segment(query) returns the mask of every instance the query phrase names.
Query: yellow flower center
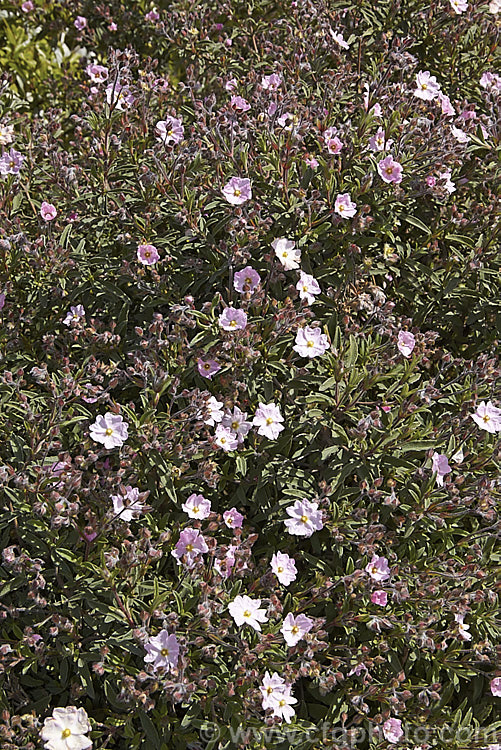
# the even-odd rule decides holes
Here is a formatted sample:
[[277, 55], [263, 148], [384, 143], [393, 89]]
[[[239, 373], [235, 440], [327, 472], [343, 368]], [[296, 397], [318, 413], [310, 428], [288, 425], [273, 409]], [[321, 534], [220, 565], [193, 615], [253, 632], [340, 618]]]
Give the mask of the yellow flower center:
[[390, 176], [393, 172], [393, 168], [390, 166], [391, 167], [387, 167], [386, 170], [387, 174], [390, 174]]
[[282, 707], [286, 705], [286, 701], [283, 699], [282, 698], [279, 702], [279, 707]]
[[273, 423], [273, 419], [270, 417], [269, 416], [266, 420], [266, 425], [269, 425]]
[[62, 733], [61, 736], [62, 739], [65, 739], [71, 735], [71, 731], [69, 728], [65, 728]]
[[173, 135], [173, 131], [172, 129], [168, 131], [168, 135], [171, 136]]
[[270, 695], [273, 691], [273, 687], [269, 686], [268, 686], [266, 690], [268, 695]]
[[220, 439], [220, 441], [223, 445], [224, 444], [226, 443], [226, 439], [223, 435]]
[[314, 346], [314, 342], [310, 340], [308, 340], [307, 345], [308, 348], [310, 348]]
[[484, 422], [484, 423], [488, 423], [490, 421], [490, 417], [488, 415], [484, 415], [482, 418]]
[[113, 433], [113, 429], [111, 428], [107, 428], [105, 432], [105, 433], [107, 436], [111, 436]]
[[245, 610], [243, 613], [243, 616], [246, 618], [250, 618], [251, 616], [251, 612], [249, 610]]
[[148, 258], [151, 256], [151, 252], [149, 251], [145, 251], [144, 255], [147, 259]]
[[192, 510], [194, 514], [199, 512], [199, 506], [194, 506]]
[[284, 569], [282, 566], [278, 566], [277, 568], [277, 572], [280, 573], [281, 573], [285, 570]]
[[241, 192], [237, 187], [234, 191], [234, 195], [237, 197], [241, 195]]
[[427, 84], [423, 83], [421, 85], [422, 90], [426, 90], [427, 88]]
[[237, 421], [233, 421], [231, 425], [231, 426], [233, 430], [237, 430], [239, 426], [239, 422]]
[[344, 212], [345, 206], [342, 204], [341, 204], [338, 206], [338, 210], [342, 212], [343, 210]]
[[299, 630], [298, 626], [294, 625], [291, 629], [292, 634], [296, 635], [299, 631]]
[[187, 544], [186, 547], [186, 551], [191, 552], [193, 549], [193, 545], [191, 544]]
[[236, 325], [236, 319], [235, 321], [234, 319], [230, 321], [230, 325], [231, 327], [235, 327]]
[[245, 284], [250, 285], [252, 284], [252, 279], [249, 277], [248, 276], [245, 280]]
[[302, 289], [305, 293], [306, 292], [308, 291], [308, 287], [305, 285], [303, 285]]
[[306, 515], [302, 515], [300, 519], [302, 523], [307, 523], [309, 519], [308, 518]]
[[283, 251], [282, 257], [285, 258], [289, 257], [288, 256], [288, 255], [287, 251]]
[[163, 648], [161, 651], [161, 655], [164, 656], [164, 657], [169, 655], [169, 650], [167, 648]]

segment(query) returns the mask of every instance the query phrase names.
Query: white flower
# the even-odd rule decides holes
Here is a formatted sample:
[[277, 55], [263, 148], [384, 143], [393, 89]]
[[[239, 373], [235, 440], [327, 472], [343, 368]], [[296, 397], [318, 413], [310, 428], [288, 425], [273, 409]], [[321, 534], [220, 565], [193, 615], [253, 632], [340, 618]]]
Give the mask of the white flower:
[[121, 416], [108, 412], [104, 417], [100, 415], [96, 418], [96, 422], [90, 426], [90, 437], [97, 442], [102, 443], [106, 449], [111, 449], [117, 447], [121, 447], [128, 437], [128, 424], [124, 422]]
[[260, 609], [261, 599], [252, 599], [245, 595], [243, 596], [238, 596], [228, 605], [228, 609], [237, 626], [241, 627], [246, 623], [258, 631], [261, 631], [260, 623], [269, 621], [265, 609]]
[[266, 405], [260, 402], [253, 421], [253, 426], [258, 428], [258, 434], [262, 435], [271, 439], [276, 439], [281, 431], [285, 428], [281, 423], [284, 421], [280, 411], [279, 407], [272, 403]]
[[223, 417], [223, 402], [218, 401], [213, 395], [208, 399], [206, 407], [209, 413], [209, 417], [203, 423], [210, 426], [213, 426], [217, 423], [221, 422]]
[[83, 708], [77, 708], [73, 705], [65, 708], [55, 708], [51, 717], [45, 719], [41, 732], [41, 737], [44, 742], [44, 747], [48, 750], [83, 750], [92, 747], [92, 741], [84, 735], [92, 729], [86, 712]]
[[288, 646], [291, 647], [295, 646], [311, 629], [314, 623], [312, 619], [300, 613], [297, 617], [294, 617], [292, 613], [289, 613], [284, 620], [284, 621], [280, 630]]
[[323, 355], [330, 347], [327, 335], [322, 333], [321, 329], [306, 326], [297, 331], [295, 342], [293, 350], [303, 357], [312, 358]]
[[295, 243], [293, 240], [289, 240], [285, 238], [278, 238], [271, 243], [276, 255], [284, 267], [285, 270], [291, 270], [299, 268], [299, 264], [301, 259], [301, 253], [300, 249], [295, 247]]
[[315, 302], [315, 296], [321, 293], [320, 287], [316, 279], [313, 276], [300, 271], [300, 278], [296, 285], [296, 288], [299, 292], [300, 300], [305, 300], [309, 306]]

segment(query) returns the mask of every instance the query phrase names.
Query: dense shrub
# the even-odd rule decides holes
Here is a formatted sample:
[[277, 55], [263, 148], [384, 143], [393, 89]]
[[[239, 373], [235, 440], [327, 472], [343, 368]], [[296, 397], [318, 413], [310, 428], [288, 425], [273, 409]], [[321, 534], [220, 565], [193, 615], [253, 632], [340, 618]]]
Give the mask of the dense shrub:
[[[5, 63], [0, 118], [0, 270], [2, 559], [1, 645], [4, 712], [0, 732], [3, 748], [42, 747], [53, 730], [57, 749], [89, 737], [97, 748], [335, 747], [496, 748], [501, 743], [499, 626], [499, 336], [499, 179], [501, 78], [495, 73], [499, 22], [495, 4], [399, 2], [178, 2], [156, 8], [140, 1], [102, 5], [78, 1], [7, 5], [2, 19], [46, 51], [47, 67], [38, 75], [34, 47]], [[275, 672], [275, 701], [265, 690]]]

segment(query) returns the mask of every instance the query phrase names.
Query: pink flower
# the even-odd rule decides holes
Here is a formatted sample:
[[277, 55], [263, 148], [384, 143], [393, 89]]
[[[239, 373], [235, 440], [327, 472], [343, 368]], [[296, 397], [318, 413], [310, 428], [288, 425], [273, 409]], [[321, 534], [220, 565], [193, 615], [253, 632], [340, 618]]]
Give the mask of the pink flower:
[[93, 82], [101, 82], [107, 80], [109, 73], [109, 71], [107, 67], [97, 64], [89, 64], [86, 68], [86, 72]]
[[291, 706], [297, 702], [297, 699], [290, 694], [283, 693], [279, 695], [274, 693], [271, 698], [270, 702], [270, 706], [273, 710], [272, 716], [283, 719], [289, 724], [295, 713]]
[[228, 528], [241, 528], [244, 518], [244, 516], [237, 511], [236, 508], [231, 508], [231, 509], [223, 513], [223, 518], [225, 523]]
[[157, 139], [165, 145], [176, 144], [183, 140], [184, 134], [184, 128], [182, 124], [182, 120], [168, 115], [165, 120], [157, 122], [155, 128]]
[[455, 116], [455, 111], [453, 107], [449, 97], [439, 92], [438, 96], [441, 107], [442, 114], [446, 116]]
[[501, 432], [501, 410], [494, 406], [491, 401], [486, 402], [482, 401], [478, 406], [476, 412], [471, 417], [480, 428], [490, 433]]
[[109, 411], [105, 416], [100, 415], [96, 418], [96, 422], [90, 426], [90, 437], [95, 441], [104, 444], [105, 449], [112, 449], [116, 447], [121, 447], [128, 437], [128, 424], [124, 422], [121, 415], [117, 415]]
[[63, 322], [65, 325], [70, 326], [72, 322], [75, 323], [79, 322], [81, 319], [85, 317], [85, 309], [80, 303], [79, 305], [70, 307], [70, 309], [67, 313], [65, 318]]
[[130, 522], [133, 518], [137, 518], [140, 514], [144, 512], [144, 506], [139, 497], [139, 489], [129, 485], [125, 487], [125, 495], [122, 494], [110, 496], [113, 503], [113, 505], [115, 516], [126, 522]]
[[247, 421], [247, 413], [242, 412], [239, 408], [235, 406], [232, 413], [230, 412], [225, 414], [221, 422], [222, 426], [230, 430], [236, 437], [239, 443], [243, 443], [245, 437], [252, 427], [252, 423]]
[[207, 518], [210, 514], [211, 510], [211, 503], [202, 494], [191, 494], [187, 499], [185, 503], [181, 506], [183, 510], [190, 518], [203, 519]]
[[238, 595], [228, 606], [228, 609], [235, 622], [238, 627], [248, 624], [260, 633], [261, 629], [260, 623], [268, 622], [265, 609], [260, 609], [261, 599], [252, 599], [246, 595], [242, 596]]
[[297, 331], [295, 342], [293, 349], [302, 357], [312, 358], [323, 355], [330, 347], [329, 341], [327, 335], [322, 333], [320, 328], [314, 328], [309, 326], [305, 326]]
[[439, 174], [439, 178], [445, 182], [443, 186], [449, 194], [453, 193], [456, 189], [455, 184], [451, 179], [452, 172], [449, 169]]
[[250, 109], [250, 104], [244, 98], [240, 96], [235, 95], [230, 98], [230, 105], [235, 109], [245, 112]]
[[467, 11], [468, 7], [468, 2], [465, 0], [450, 0], [450, 4], [453, 10], [454, 10], [456, 14], [462, 14], [462, 13]]
[[143, 245], [139, 245], [137, 249], [137, 257], [138, 261], [144, 265], [152, 265], [156, 263], [160, 258], [157, 248], [153, 245], [149, 244], [145, 244]]
[[214, 437], [215, 443], [218, 447], [222, 448], [226, 452], [235, 450], [238, 448], [239, 442], [237, 437], [235, 433], [231, 430], [219, 424], [216, 429]]
[[1, 293], [0, 294], [0, 310], [2, 310], [5, 304], [5, 293], [3, 292]]
[[297, 500], [293, 506], [289, 506], [286, 511], [291, 518], [284, 521], [289, 534], [307, 537], [309, 537], [316, 531], [323, 529], [322, 512], [318, 510], [318, 503], [313, 503], [306, 500]]
[[332, 137], [334, 138], [329, 138], [325, 139], [326, 146], [329, 153], [335, 155], [341, 152], [344, 145], [342, 141], [336, 136]]
[[143, 661], [153, 664], [153, 671], [157, 671], [160, 668], [164, 668], [168, 671], [177, 667], [179, 656], [179, 644], [175, 635], [169, 634], [167, 630], [163, 629], [158, 635], [148, 640], [144, 647], [147, 653]]
[[451, 126], [451, 131], [456, 140], [460, 143], [463, 144], [467, 143], [470, 139], [470, 137], [466, 132], [459, 128], [454, 127], [456, 126]]
[[496, 677], [491, 680], [490, 685], [491, 692], [493, 696], [497, 697], [501, 697], [501, 677]]
[[313, 627], [314, 621], [302, 614], [299, 614], [296, 618], [290, 612], [285, 619], [280, 630], [283, 635], [286, 642], [289, 647], [295, 646], [311, 629]]
[[234, 78], [231, 79], [230, 79], [225, 83], [225, 87], [226, 91], [231, 92], [235, 91], [238, 85], [238, 81]]
[[481, 87], [490, 90], [501, 91], [501, 76], [495, 73], [489, 72], [485, 72], [481, 77], [479, 82]]
[[185, 565], [189, 568], [193, 567], [198, 556], [208, 551], [208, 547], [203, 536], [198, 529], [188, 527], [182, 531], [174, 550], [172, 550], [171, 555], [181, 562], [183, 557], [185, 558]]
[[300, 249], [295, 247], [295, 241], [284, 238], [279, 238], [274, 240], [271, 244], [275, 251], [276, 255], [284, 267], [285, 270], [291, 270], [298, 269], [301, 258], [301, 253]]
[[214, 374], [221, 370], [221, 367], [215, 360], [211, 359], [205, 361], [199, 358], [197, 361], [197, 366], [199, 374], [203, 377], [211, 380]]
[[41, 205], [40, 214], [44, 221], [49, 222], [53, 220], [57, 216], [57, 211], [54, 205], [47, 202], [43, 201]]
[[85, 17], [81, 16], [77, 16], [76, 20], [74, 21], [74, 25], [77, 30], [82, 31], [87, 25], [87, 20]]
[[297, 578], [297, 568], [294, 559], [285, 553], [277, 552], [272, 556], [270, 564], [273, 571], [282, 585], [287, 586]]
[[230, 307], [226, 307], [219, 317], [219, 323], [223, 330], [229, 331], [244, 330], [247, 324], [247, 314], [243, 310]]
[[431, 75], [428, 71], [420, 71], [416, 77], [416, 88], [413, 95], [425, 101], [431, 101], [438, 96], [440, 89], [440, 85], [437, 81], [436, 77]]
[[385, 130], [381, 127], [379, 127], [375, 135], [370, 138], [369, 143], [369, 148], [375, 152], [388, 150], [394, 141], [390, 140], [386, 141], [386, 135]]
[[227, 184], [223, 187], [222, 192], [226, 200], [233, 205], [240, 205], [252, 198], [251, 183], [249, 179], [247, 178], [232, 177]]
[[51, 717], [46, 718], [40, 733], [42, 739], [46, 750], [85, 750], [92, 747], [92, 740], [85, 736], [92, 728], [85, 709], [72, 706], [60, 707], [54, 709]]
[[356, 203], [352, 202], [349, 193], [339, 194], [336, 199], [334, 209], [338, 214], [344, 218], [350, 218], [356, 215]]
[[305, 162], [307, 166], [313, 169], [314, 169], [319, 166], [319, 161], [318, 163], [317, 159], [313, 156], [310, 155], [305, 157]]
[[117, 31], [118, 27], [116, 23], [113, 20], [108, 26], [108, 30], [112, 32]]
[[276, 91], [282, 83], [282, 77], [278, 74], [274, 73], [268, 76], [264, 76], [261, 81], [261, 86], [263, 90]]
[[402, 729], [402, 723], [399, 719], [389, 718], [383, 725], [383, 732], [385, 739], [389, 742], [393, 744], [398, 743], [404, 733]]
[[24, 0], [26, 1], [22, 3], [21, 8], [23, 12], [27, 13], [31, 12], [34, 8], [34, 3], [30, 0]]
[[4, 152], [0, 160], [0, 175], [14, 174], [18, 174], [22, 166], [25, 157], [19, 152], [12, 148], [8, 152]]
[[443, 477], [447, 474], [451, 472], [451, 468], [449, 465], [447, 456], [444, 454], [439, 454], [434, 451], [432, 458], [432, 471], [437, 474], [436, 481], [438, 486], [443, 486], [444, 481]]
[[389, 155], [379, 162], [377, 166], [378, 172], [384, 182], [399, 184], [402, 180], [402, 173], [403, 169], [401, 164], [394, 160], [392, 156]]
[[266, 671], [263, 679], [262, 684], [259, 688], [262, 694], [262, 708], [265, 709], [272, 707], [272, 701], [275, 695], [279, 695], [290, 694], [291, 689], [289, 684], [287, 684], [283, 678], [279, 676], [277, 672], [274, 672], [272, 676]]
[[278, 406], [273, 403], [265, 404], [260, 402], [253, 421], [253, 426], [258, 428], [257, 433], [271, 439], [277, 439], [279, 434], [285, 427], [281, 424], [284, 420], [281, 414]]
[[131, 94], [130, 90], [127, 86], [123, 86], [117, 82], [107, 86], [106, 90], [106, 97], [108, 105], [114, 109], [122, 111], [122, 110], [129, 109], [134, 104], [135, 100], [134, 96]]
[[390, 578], [391, 572], [389, 567], [387, 558], [374, 555], [370, 563], [365, 567], [365, 571], [369, 574], [372, 579], [378, 582], [384, 581]]
[[217, 423], [221, 422], [223, 417], [223, 402], [218, 401], [213, 395], [208, 400], [206, 406], [209, 413], [209, 417], [204, 422], [205, 425], [213, 426]]
[[247, 291], [254, 292], [258, 287], [261, 281], [259, 273], [249, 266], [247, 266], [240, 271], [235, 272], [233, 281], [234, 287], [239, 293], [246, 293]]
[[300, 271], [300, 278], [296, 285], [296, 288], [299, 292], [299, 296], [301, 300], [305, 300], [309, 306], [315, 302], [315, 296], [321, 293], [320, 287], [317, 281], [313, 276]]
[[382, 590], [377, 590], [372, 593], [371, 598], [371, 602], [374, 604], [385, 607], [387, 605], [388, 597], [386, 592]]
[[160, 16], [158, 12], [154, 7], [152, 10], [148, 12], [145, 16], [145, 20], [149, 22], [155, 22], [159, 20]]
[[415, 346], [415, 337], [411, 332], [401, 330], [399, 333], [397, 343], [397, 347], [400, 352], [404, 357], [408, 358], [410, 357]]
[[472, 639], [472, 635], [468, 631], [471, 626], [464, 624], [464, 615], [460, 614], [455, 614], [455, 620], [458, 626], [458, 633], [462, 640], [469, 641]]
[[213, 566], [218, 573], [224, 578], [228, 578], [230, 576], [235, 563], [235, 555], [234, 553], [237, 548], [235, 545], [230, 545], [223, 559], [214, 559]]
[[330, 34], [333, 39], [341, 48], [345, 49], [349, 49], [349, 44], [345, 41], [342, 33], [340, 32], [334, 32], [330, 29], [329, 28]]

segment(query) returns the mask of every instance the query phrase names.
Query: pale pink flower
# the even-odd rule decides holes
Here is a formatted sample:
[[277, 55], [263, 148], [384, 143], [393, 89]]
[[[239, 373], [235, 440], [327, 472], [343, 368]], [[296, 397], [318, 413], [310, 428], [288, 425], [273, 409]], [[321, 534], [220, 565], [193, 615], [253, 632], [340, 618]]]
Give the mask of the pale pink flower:
[[235, 91], [238, 85], [238, 83], [237, 79], [233, 78], [226, 81], [225, 86], [226, 91], [231, 92]]
[[291, 647], [295, 646], [311, 629], [313, 627], [314, 621], [301, 613], [295, 617], [290, 612], [284, 620], [280, 630], [288, 646]]
[[158, 12], [154, 7], [152, 10], [145, 14], [145, 20], [153, 23], [159, 20], [160, 16]]
[[109, 71], [107, 67], [97, 64], [89, 64], [86, 68], [86, 72], [87, 74], [93, 82], [100, 82], [104, 81], [108, 79]]
[[478, 406], [476, 412], [471, 417], [480, 428], [490, 433], [501, 432], [501, 410], [494, 406], [491, 401], [486, 402], [482, 401]]
[[76, 323], [85, 317], [85, 311], [84, 306], [80, 304], [76, 306], [71, 306], [69, 311], [67, 313], [63, 323], [68, 326], [72, 323]]
[[415, 346], [415, 337], [411, 332], [401, 330], [398, 335], [397, 346], [398, 350], [404, 357], [408, 358], [410, 357]]
[[315, 296], [321, 293], [320, 287], [317, 281], [313, 276], [300, 271], [300, 278], [296, 285], [296, 288], [299, 292], [299, 296], [301, 300], [305, 300], [309, 306], [315, 302]]
[[334, 210], [341, 216], [344, 218], [353, 218], [356, 214], [356, 203], [352, 202], [351, 199], [350, 194], [346, 193], [344, 194], [338, 194], [337, 198], [336, 198]]
[[228, 528], [241, 528], [244, 518], [242, 514], [238, 512], [236, 508], [231, 508], [223, 513], [223, 518], [224, 522]]
[[420, 71], [416, 77], [416, 88], [413, 95], [425, 101], [431, 101], [438, 97], [440, 89], [440, 85], [437, 81], [436, 77], [431, 75], [428, 71]]
[[60, 707], [54, 709], [51, 717], [45, 719], [40, 735], [45, 744], [46, 750], [85, 750], [92, 746], [92, 742], [89, 738], [85, 736], [92, 728], [85, 709], [72, 706]]
[[393, 159], [392, 155], [389, 155], [377, 163], [378, 174], [380, 175], [384, 182], [399, 184], [402, 180], [402, 175], [403, 169], [401, 164]]
[[247, 100], [240, 96], [235, 95], [230, 98], [230, 106], [237, 110], [244, 112], [248, 111], [251, 107]]
[[233, 410], [233, 413], [229, 412], [224, 415], [221, 422], [222, 426], [232, 431], [235, 435], [239, 443], [243, 443], [245, 437], [252, 427], [252, 422], [247, 421], [247, 413], [242, 412], [236, 405]]
[[470, 641], [472, 639], [472, 635], [468, 631], [470, 626], [464, 623], [464, 615], [460, 614], [455, 614], [455, 620], [458, 626], [458, 633], [462, 640]]
[[369, 143], [369, 147], [372, 151], [376, 152], [388, 150], [391, 146], [393, 144], [393, 140], [386, 140], [386, 134], [384, 128], [379, 127], [375, 135], [370, 138]]
[[494, 677], [490, 682], [490, 689], [493, 696], [497, 697], [501, 697], [501, 677]]
[[199, 374], [203, 377], [211, 380], [213, 375], [220, 371], [221, 367], [215, 360], [211, 359], [205, 361], [200, 358], [197, 361], [197, 366]]
[[253, 599], [245, 595], [241, 596], [239, 595], [228, 605], [228, 609], [235, 622], [238, 627], [248, 624], [257, 631], [261, 632], [261, 624], [268, 621], [265, 609], [260, 609], [261, 599]]
[[374, 555], [370, 563], [365, 567], [365, 571], [369, 574], [372, 579], [378, 582], [381, 582], [389, 579], [391, 574], [387, 558]]
[[461, 129], [451, 125], [451, 131], [453, 135], [458, 142], [458, 143], [465, 144], [470, 140], [470, 136], [466, 132]]
[[135, 101], [135, 97], [131, 94], [130, 90], [127, 86], [123, 86], [117, 82], [107, 86], [105, 91], [108, 105], [114, 109], [122, 111], [131, 108]]
[[385, 607], [387, 605], [388, 597], [386, 592], [382, 590], [377, 590], [372, 593], [371, 598], [371, 602], [374, 604]]
[[211, 503], [201, 494], [196, 494], [192, 493], [187, 499], [186, 502], [182, 504], [182, 510], [191, 518], [202, 520], [208, 517], [211, 512]]
[[144, 505], [139, 497], [139, 489], [129, 485], [125, 487], [125, 495], [121, 494], [111, 496], [115, 516], [126, 522], [130, 522], [134, 518], [136, 518], [144, 512]]
[[284, 238], [279, 238], [274, 240], [271, 244], [275, 251], [276, 255], [284, 267], [285, 270], [289, 270], [298, 269], [301, 258], [301, 253], [300, 249], [295, 247], [295, 241]]
[[330, 344], [327, 335], [322, 333], [320, 328], [314, 328], [309, 326], [305, 326], [297, 331], [294, 349], [301, 357], [313, 358], [322, 355], [330, 348]]
[[0, 310], [2, 310], [5, 304], [5, 293], [3, 292], [1, 293], [0, 294]]
[[272, 701], [275, 695], [279, 695], [290, 694], [291, 688], [289, 684], [275, 672], [270, 677], [270, 673], [266, 671], [263, 679], [262, 684], [259, 688], [262, 694], [262, 708], [265, 709], [272, 707]]
[[264, 76], [261, 81], [261, 86], [263, 90], [276, 91], [280, 86], [282, 82], [282, 77], [278, 74], [274, 73], [268, 76]]
[[289, 534], [294, 535], [309, 537], [315, 532], [323, 529], [322, 512], [318, 510], [318, 503], [310, 502], [307, 500], [296, 500], [293, 506], [289, 506], [286, 511], [290, 518], [284, 521]]
[[15, 136], [15, 132], [13, 126], [4, 124], [0, 122], [0, 146], [8, 145], [14, 141]]
[[0, 160], [0, 175], [14, 174], [18, 174], [21, 168], [25, 158], [21, 153], [12, 148], [8, 152], [4, 152]]
[[198, 556], [208, 551], [208, 547], [200, 531], [191, 527], [186, 527], [181, 533], [174, 550], [171, 551], [171, 555], [177, 559], [181, 564], [183, 556], [185, 559], [185, 563], [188, 568], [193, 567]]
[[145, 244], [143, 245], [139, 245], [137, 249], [137, 257], [138, 261], [144, 265], [152, 265], [156, 263], [160, 258], [157, 248], [153, 245], [149, 244]]
[[329, 153], [333, 155], [340, 153], [344, 146], [344, 143], [336, 136], [331, 138], [325, 139], [326, 146]]
[[223, 402], [218, 401], [213, 395], [208, 400], [206, 406], [209, 413], [209, 417], [204, 421], [204, 424], [211, 426], [221, 422], [223, 417]]
[[165, 120], [156, 122], [155, 130], [157, 139], [165, 145], [176, 144], [182, 141], [184, 136], [184, 128], [182, 124], [182, 119], [176, 118], [172, 116], [167, 116]]
[[283, 719], [289, 724], [295, 713], [295, 712], [291, 705], [297, 703], [297, 699], [290, 694], [283, 693], [279, 695], [280, 694], [273, 693], [270, 700], [270, 706], [273, 710], [272, 716]]
[[404, 734], [402, 727], [402, 723], [399, 719], [391, 718], [384, 722], [383, 727], [383, 733], [386, 740], [391, 743], [394, 744], [398, 743], [401, 738]]
[[252, 198], [251, 184], [250, 179], [246, 178], [232, 177], [227, 184], [223, 187], [222, 192], [226, 200], [233, 205], [240, 205]]
[[34, 8], [34, 3], [30, 0], [24, 0], [26, 1], [22, 3], [21, 8], [23, 12], [27, 13], [31, 12]]
[[455, 112], [454, 108], [449, 97], [439, 92], [438, 96], [441, 107], [442, 114], [446, 116], [454, 116]]
[[287, 112], [277, 118], [277, 122], [281, 127], [290, 132], [292, 132], [299, 123], [299, 117], [293, 113]]
[[481, 77], [479, 82], [481, 87], [488, 90], [492, 90], [501, 91], [501, 77], [497, 74], [490, 72], [485, 72]]
[[179, 644], [174, 634], [170, 634], [164, 629], [159, 632], [157, 636], [151, 638], [143, 645], [148, 654], [144, 658], [145, 663], [152, 663], [153, 667], [153, 671], [157, 671], [160, 667], [169, 671], [177, 668], [179, 657]]
[[249, 266], [247, 266], [240, 271], [235, 272], [233, 281], [234, 287], [239, 293], [246, 293], [247, 291], [254, 292], [258, 287], [261, 281], [259, 273]]
[[455, 183], [451, 179], [452, 173], [449, 169], [439, 174], [439, 178], [445, 182], [443, 186], [449, 194], [455, 192], [456, 188]]
[[87, 25], [87, 20], [85, 17], [81, 16], [77, 16], [76, 20], [74, 21], [74, 25], [76, 29], [80, 31], [84, 29]]
[[278, 406], [273, 403], [265, 404], [260, 402], [253, 421], [253, 426], [258, 428], [258, 434], [262, 435], [271, 439], [277, 439], [279, 434], [284, 428], [283, 424], [281, 424], [284, 420], [281, 414]]
[[236, 434], [230, 429], [224, 427], [220, 424], [216, 429], [214, 437], [214, 441], [216, 445], [226, 452], [235, 450], [238, 448], [239, 442]]
[[121, 447], [128, 437], [128, 424], [124, 422], [121, 415], [117, 415], [109, 411], [105, 416], [99, 415], [96, 420], [90, 427], [90, 437], [95, 441], [104, 444], [105, 449], [112, 449], [116, 447]]
[[491, 0], [490, 4], [489, 5], [489, 12], [493, 14], [497, 14], [501, 12], [501, 0]]
[[279, 552], [273, 554], [270, 562], [272, 570], [275, 574], [282, 585], [287, 586], [297, 578], [297, 568], [294, 559], [285, 553]]
[[450, 4], [452, 8], [455, 12], [457, 14], [462, 14], [462, 13], [467, 11], [468, 7], [468, 3], [467, 0], [450, 0]]
[[345, 49], [349, 49], [349, 43], [345, 41], [342, 33], [340, 32], [333, 32], [331, 28], [330, 30], [329, 28], [330, 34], [333, 39], [341, 48]]
[[244, 330], [247, 324], [247, 314], [243, 310], [230, 307], [226, 307], [219, 317], [219, 324], [224, 330], [229, 331]]
[[55, 218], [57, 214], [57, 210], [54, 205], [47, 202], [43, 201], [41, 205], [40, 214], [44, 221], [49, 222]]
[[318, 161], [314, 156], [310, 155], [306, 157], [305, 158], [305, 162], [307, 166], [313, 169], [317, 168], [319, 166], [319, 162]]
[[449, 465], [447, 456], [444, 454], [439, 454], [434, 451], [432, 458], [432, 471], [437, 474], [436, 478], [436, 482], [438, 486], [443, 486], [444, 482], [444, 476], [452, 471]]
[[215, 559], [213, 563], [214, 568], [223, 578], [227, 578], [230, 576], [235, 563], [235, 551], [238, 546], [230, 545], [228, 549], [223, 558]]

